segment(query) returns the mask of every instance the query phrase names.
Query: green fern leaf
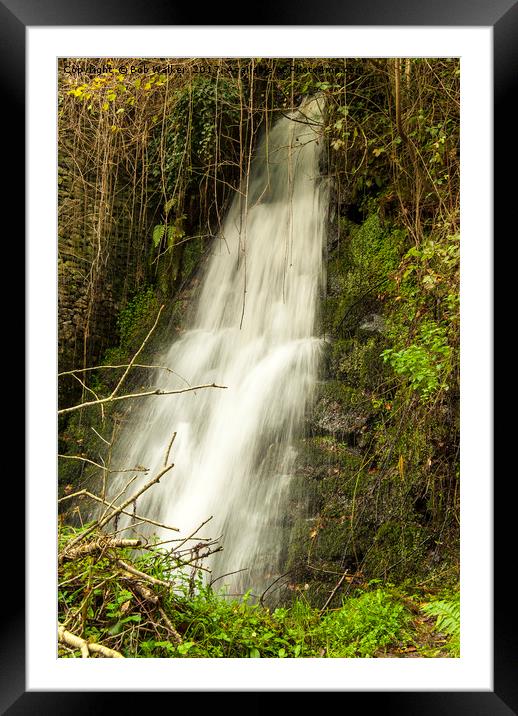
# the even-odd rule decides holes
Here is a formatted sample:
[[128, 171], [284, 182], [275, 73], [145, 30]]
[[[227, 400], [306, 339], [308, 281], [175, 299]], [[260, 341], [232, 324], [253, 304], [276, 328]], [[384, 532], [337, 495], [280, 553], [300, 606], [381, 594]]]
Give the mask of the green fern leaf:
[[436, 629], [441, 632], [447, 634], [450, 638], [448, 645], [449, 649], [454, 656], [460, 656], [460, 593], [452, 600], [443, 600], [431, 602], [423, 607], [423, 612], [428, 615], [436, 617]]

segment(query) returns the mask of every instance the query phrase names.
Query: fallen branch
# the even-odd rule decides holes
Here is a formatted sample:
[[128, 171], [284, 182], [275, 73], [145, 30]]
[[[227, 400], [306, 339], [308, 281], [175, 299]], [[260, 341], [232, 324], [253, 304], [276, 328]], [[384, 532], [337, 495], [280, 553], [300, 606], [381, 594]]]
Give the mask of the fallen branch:
[[156, 578], [143, 572], [128, 564], [122, 560], [118, 559], [116, 563], [129, 573], [152, 584], [162, 586], [169, 588], [171, 587], [171, 584], [162, 580]]
[[140, 539], [113, 539], [101, 537], [101, 538], [79, 546], [74, 549], [65, 549], [60, 556], [60, 561], [70, 561], [108, 549], [116, 548], [114, 549], [135, 548], [139, 547], [142, 543]]
[[95, 653], [99, 653], [106, 657], [111, 658], [126, 658], [121, 654], [114, 650], [97, 643], [88, 642], [88, 648], [90, 652]]
[[182, 639], [180, 635], [173, 625], [169, 618], [165, 612], [162, 607], [159, 606], [158, 608], [161, 615], [166, 625], [172, 636], [175, 643], [180, 644], [182, 643]]
[[[133, 522], [119, 531], [117, 518], [123, 513], [139, 523], [147, 523], [178, 532], [178, 528], [136, 514], [136, 502], [143, 493], [155, 484], [175, 466], [171, 463], [159, 469], [157, 474], [139, 487], [134, 487], [135, 493], [130, 495], [130, 485], [140, 477], [134, 474], [113, 498], [106, 499], [84, 489], [62, 497], [59, 501], [87, 498], [103, 505], [98, 518], [62, 544], [58, 558], [60, 586], [59, 609], [58, 637], [60, 645], [60, 656], [101, 657], [124, 658], [122, 654], [101, 644], [90, 642], [82, 636], [91, 635], [90, 627], [98, 630], [94, 633], [119, 635], [118, 641], [107, 641], [122, 650], [128, 632], [131, 643], [128, 654], [133, 654], [135, 644], [153, 635], [160, 634], [173, 645], [181, 645], [183, 626], [179, 631], [174, 622], [176, 611], [182, 611], [181, 600], [172, 599], [176, 586], [191, 575], [189, 583], [194, 589], [194, 575], [202, 571], [211, 572], [200, 562], [222, 549], [214, 539], [194, 537], [212, 518], [205, 520], [189, 535], [173, 540], [178, 546], [176, 551], [156, 551], [156, 561], [140, 560], [139, 553], [134, 557], [117, 550], [155, 550], [156, 545], [151, 545], [147, 537], [134, 533], [130, 539], [127, 531], [134, 526]], [[122, 614], [126, 621], [139, 621], [138, 625], [130, 624], [121, 632], [112, 631], [114, 617], [123, 623]], [[128, 590], [115, 613], [113, 606], [122, 586]], [[172, 434], [165, 455], [165, 463], [169, 460], [176, 434]], [[87, 562], [81, 560], [89, 555], [94, 558]], [[81, 635], [68, 631], [63, 623]], [[109, 468], [93, 463], [107, 472]]]
[[153, 592], [144, 585], [139, 582], [132, 582], [131, 589], [135, 592], [146, 602], [150, 602], [155, 605], [159, 602], [159, 597]]
[[122, 654], [114, 650], [97, 643], [92, 643], [67, 631], [63, 625], [58, 625], [58, 640], [59, 642], [75, 649], [79, 649], [83, 658], [89, 658], [90, 653], [98, 653], [108, 658], [124, 658]]

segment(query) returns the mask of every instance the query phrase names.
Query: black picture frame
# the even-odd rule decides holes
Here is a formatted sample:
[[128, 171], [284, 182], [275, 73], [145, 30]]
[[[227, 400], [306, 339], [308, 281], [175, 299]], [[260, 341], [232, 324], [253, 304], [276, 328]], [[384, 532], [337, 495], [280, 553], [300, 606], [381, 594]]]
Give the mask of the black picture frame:
[[[207, 5], [203, 10], [203, 26], [246, 24], [250, 25], [389, 26], [484, 26], [493, 28], [495, 173], [494, 216], [504, 221], [508, 207], [514, 207], [514, 186], [501, 179], [504, 159], [514, 165], [515, 146], [512, 108], [518, 74], [518, 0], [494, 0], [487, 2], [468, 0], [437, 0], [427, 3], [410, 0], [372, 0], [368, 3], [322, 0], [318, 3], [292, 1], [272, 7], [269, 2], [254, 7], [253, 22], [244, 23], [241, 7]], [[136, 0], [130, 6], [120, 0], [106, 0], [101, 4], [67, 0], [1, 0], [0, 5], [0, 73], [3, 103], [2, 116], [4, 141], [17, 148], [16, 161], [9, 165], [9, 185], [7, 203], [19, 226], [25, 211], [23, 204], [25, 134], [24, 127], [25, 50], [26, 28], [40, 26], [115, 25], [120, 26], [197, 25], [201, 9], [165, 0]], [[515, 670], [517, 650], [510, 626], [513, 620], [514, 606], [507, 590], [505, 573], [496, 561], [494, 600], [494, 691], [490, 692], [364, 692], [348, 692], [342, 708], [369, 707], [379, 713], [456, 715], [465, 713], [471, 716], [497, 716], [518, 713], [518, 674]], [[96, 713], [123, 708], [120, 692], [27, 692], [25, 684], [25, 612], [23, 594], [24, 574], [18, 530], [16, 558], [10, 566], [5, 588], [0, 590], [4, 603], [0, 644], [0, 712], [15, 716], [23, 714], [67, 714]], [[510, 485], [495, 490], [495, 512], [498, 516], [493, 555], [505, 554], [505, 544], [514, 544], [511, 530], [513, 501], [509, 496]], [[9, 470], [8, 502], [19, 506], [24, 504], [24, 486], [19, 473], [14, 478]], [[149, 707], [149, 694], [132, 693], [130, 714]], [[259, 709], [269, 696], [268, 692], [260, 692], [252, 705]], [[239, 18], [240, 22], [229, 22], [228, 18]]]

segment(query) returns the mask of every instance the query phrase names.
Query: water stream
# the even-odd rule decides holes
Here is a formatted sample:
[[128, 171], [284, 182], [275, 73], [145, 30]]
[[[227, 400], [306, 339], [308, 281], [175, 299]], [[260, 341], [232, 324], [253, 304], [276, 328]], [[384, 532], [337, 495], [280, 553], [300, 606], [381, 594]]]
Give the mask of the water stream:
[[[210, 516], [214, 517], [199, 535], [222, 536], [223, 551], [211, 557], [212, 576], [243, 569], [247, 570], [218, 581], [232, 593], [261, 589], [275, 578], [287, 536], [287, 515], [290, 480], [296, 455], [295, 442], [302, 432], [304, 417], [317, 379], [322, 342], [317, 336], [317, 312], [323, 276], [323, 254], [328, 196], [326, 181], [319, 176], [321, 107], [318, 99], [305, 100], [299, 110], [279, 119], [260, 142], [242, 193], [236, 192], [204, 274], [192, 327], [168, 346], [156, 362], [170, 367], [194, 386], [214, 382], [228, 387], [143, 399], [136, 419], [131, 420], [119, 439], [118, 449], [126, 465], [143, 465], [150, 469], [148, 478], [160, 470], [173, 432], [177, 434], [171, 453], [175, 468], [138, 500], [138, 513], [180, 528], [182, 535], [187, 535]], [[173, 374], [158, 370], [152, 384], [166, 390], [185, 388], [185, 382]], [[177, 535], [163, 531], [164, 540]]]

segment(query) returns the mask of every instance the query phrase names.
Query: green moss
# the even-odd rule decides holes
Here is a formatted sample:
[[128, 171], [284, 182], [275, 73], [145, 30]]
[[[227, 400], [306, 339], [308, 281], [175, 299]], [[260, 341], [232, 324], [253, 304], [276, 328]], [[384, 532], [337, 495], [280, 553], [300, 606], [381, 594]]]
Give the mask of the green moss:
[[202, 240], [194, 240], [188, 242], [185, 246], [183, 264], [183, 276], [187, 277], [191, 275], [198, 265], [205, 251], [205, 246]]
[[323, 310], [323, 322], [325, 332], [340, 335], [355, 330], [359, 325], [363, 316], [370, 311], [377, 310], [381, 304], [380, 294], [394, 289], [394, 274], [398, 266], [406, 244], [406, 234], [399, 229], [381, 225], [378, 213], [373, 213], [360, 225], [355, 225], [348, 221], [342, 226], [341, 233], [346, 237], [331, 255], [328, 264], [328, 291]]
[[126, 305], [120, 312], [117, 321], [117, 325], [120, 337], [120, 346], [123, 350], [130, 348], [139, 347], [152, 326], [158, 312], [159, 307], [159, 303], [154, 290], [152, 287], [145, 287], [136, 294]]
[[348, 452], [348, 448], [342, 442], [331, 436], [315, 436], [300, 442], [301, 455], [299, 455], [299, 462], [316, 467], [338, 463], [345, 458]]
[[359, 390], [364, 389], [375, 390], [390, 374], [380, 354], [385, 340], [378, 336], [372, 336], [364, 340], [357, 338], [337, 341], [333, 346], [330, 360], [331, 372], [346, 384]]
[[407, 522], [391, 521], [382, 525], [376, 533], [372, 548], [364, 561], [364, 571], [367, 576], [400, 581], [413, 577], [419, 576], [426, 572], [425, 557], [430, 538], [425, 529], [419, 525]]
[[400, 229], [392, 229], [383, 227], [377, 213], [372, 213], [360, 227], [351, 229], [351, 258], [356, 273], [363, 277], [371, 280], [378, 279], [383, 279], [390, 275], [398, 266], [406, 237], [406, 233]]
[[317, 533], [313, 542], [312, 557], [316, 565], [322, 562], [338, 563], [344, 557], [345, 547], [350, 531], [350, 523], [344, 515], [340, 518], [327, 518]]

